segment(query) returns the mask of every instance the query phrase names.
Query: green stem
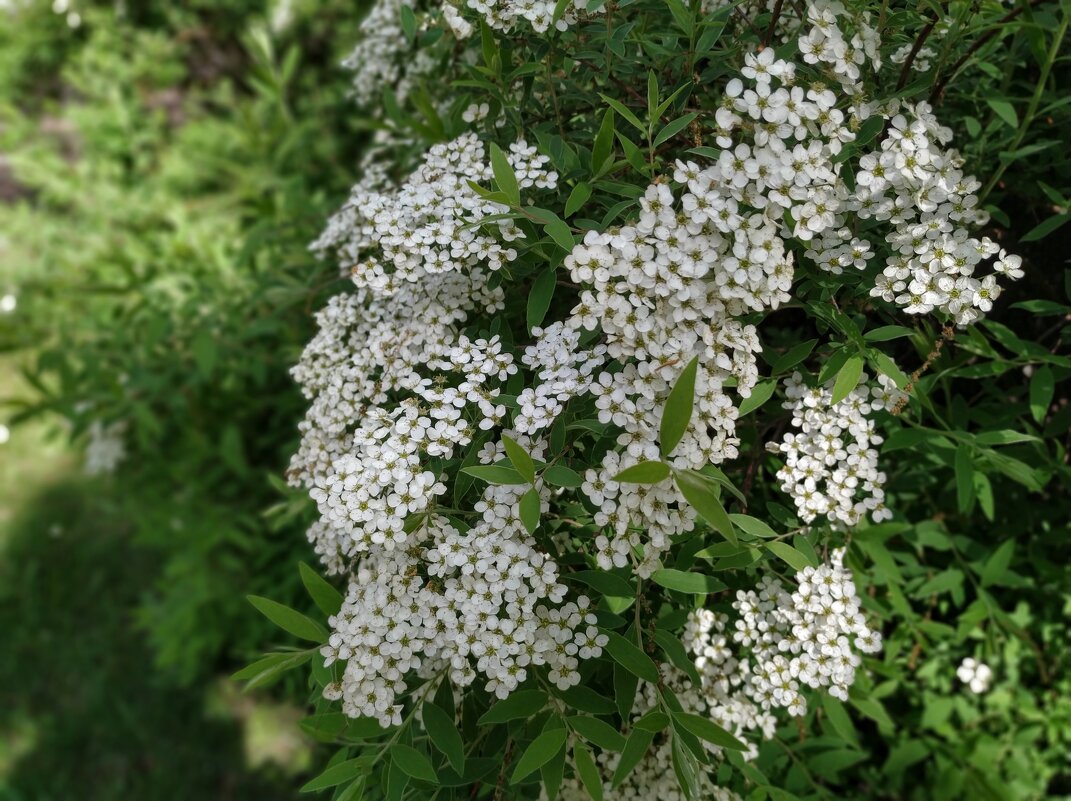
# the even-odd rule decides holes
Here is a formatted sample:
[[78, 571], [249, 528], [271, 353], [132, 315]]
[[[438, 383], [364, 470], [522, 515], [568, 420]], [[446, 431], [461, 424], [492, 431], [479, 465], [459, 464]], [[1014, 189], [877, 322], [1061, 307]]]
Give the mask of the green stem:
[[[1060, 52], [1061, 45], [1071, 22], [1071, 15], [1064, 15], [1062, 22], [1057, 30], [1049, 50], [1046, 55], [1036, 87], [1026, 112], [1021, 122], [1015, 138], [1008, 149], [1010, 153], [1014, 153], [1018, 149], [1026, 135], [1027, 131], [1037, 115], [1037, 110], [1042, 98], [1053, 66]], [[1002, 160], [999, 167], [987, 183], [979, 195], [979, 206], [983, 203], [1012, 162], [1012, 160]]]

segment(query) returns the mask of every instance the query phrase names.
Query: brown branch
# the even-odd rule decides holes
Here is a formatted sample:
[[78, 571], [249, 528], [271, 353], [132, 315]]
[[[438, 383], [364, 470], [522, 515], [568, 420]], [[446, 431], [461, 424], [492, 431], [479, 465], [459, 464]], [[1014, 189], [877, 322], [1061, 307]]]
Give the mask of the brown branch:
[[898, 91], [902, 90], [907, 83], [914, 60], [938, 22], [940, 17], [935, 14], [928, 24], [923, 28], [916, 40], [905, 61], [895, 88]]
[[760, 51], [766, 48], [772, 38], [783, 7], [784, 0], [776, 0], [772, 13], [771, 18], [761, 44]]
[[977, 40], [951, 68], [944, 75], [939, 75], [929, 97], [929, 103], [934, 106], [940, 99], [948, 83], [971, 57], [980, 49], [991, 40], [1002, 30], [1002, 26], [1014, 19], [1030, 7], [1036, 4], [1041, 0], [1028, 0], [1027, 4], [1019, 6], [1008, 13], [994, 24], [993, 28]]

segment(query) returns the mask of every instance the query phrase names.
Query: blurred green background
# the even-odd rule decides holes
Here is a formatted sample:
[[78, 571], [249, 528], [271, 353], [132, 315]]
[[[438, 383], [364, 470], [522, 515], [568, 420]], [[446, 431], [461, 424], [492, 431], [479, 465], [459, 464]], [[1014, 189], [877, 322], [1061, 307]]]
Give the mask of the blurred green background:
[[[363, 139], [347, 101], [347, 77], [338, 65], [363, 13], [360, 3], [247, 0], [87, 2], [83, 0], [2, 0], [0, 9], [0, 426], [0, 799], [267, 799], [291, 797], [317, 758], [299, 726], [300, 678], [245, 693], [227, 677], [279, 637], [243, 598], [254, 592], [301, 604], [295, 563], [314, 558], [304, 542], [305, 511], [280, 481], [304, 406], [286, 374], [311, 330], [310, 314], [336, 277], [303, 255], [330, 210], [344, 198]], [[88, 476], [83, 451], [112, 426], [123, 433], [115, 469]]]

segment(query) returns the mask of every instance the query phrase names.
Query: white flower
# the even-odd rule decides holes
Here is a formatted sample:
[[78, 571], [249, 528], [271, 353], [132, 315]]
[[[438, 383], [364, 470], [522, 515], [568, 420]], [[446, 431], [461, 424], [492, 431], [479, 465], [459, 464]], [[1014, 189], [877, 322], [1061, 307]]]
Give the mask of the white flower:
[[959, 680], [968, 686], [971, 691], [976, 694], [982, 694], [988, 691], [993, 677], [993, 673], [989, 666], [972, 658], [966, 657], [957, 669], [956, 673]]

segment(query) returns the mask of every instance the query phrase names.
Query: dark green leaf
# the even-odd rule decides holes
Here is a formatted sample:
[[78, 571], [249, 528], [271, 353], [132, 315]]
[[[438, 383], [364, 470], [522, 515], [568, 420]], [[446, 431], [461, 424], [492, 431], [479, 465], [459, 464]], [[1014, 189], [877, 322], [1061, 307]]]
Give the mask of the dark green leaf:
[[723, 748], [740, 751], [748, 750], [747, 745], [739, 740], [732, 734], [707, 717], [688, 713], [678, 712], [673, 714], [673, 721], [687, 731], [713, 745]]
[[678, 488], [688, 502], [702, 518], [729, 541], [736, 544], [738, 540], [731, 521], [721, 502], [716, 496], [709, 481], [700, 473], [688, 470], [675, 472], [674, 477]]
[[416, 779], [433, 783], [437, 781], [437, 774], [428, 759], [421, 753], [412, 747], [401, 744], [395, 744], [389, 747], [389, 753], [393, 764], [407, 775]]
[[548, 699], [547, 694], [540, 690], [520, 690], [512, 693], [505, 699], [496, 704], [478, 720], [478, 725], [482, 726], [503, 723], [515, 719], [530, 718], [546, 706]]
[[573, 760], [576, 771], [584, 787], [593, 801], [603, 801], [603, 789], [602, 778], [593, 758], [587, 748], [582, 743], [576, 742], [573, 748]]
[[787, 543], [782, 541], [772, 541], [764, 544], [764, 547], [798, 572], [810, 566], [807, 557], [795, 548]]
[[553, 267], [548, 267], [539, 274], [533, 283], [528, 299], [526, 318], [529, 330], [541, 325], [550, 306], [556, 288], [557, 270]]
[[498, 189], [507, 197], [509, 206], [520, 207], [520, 189], [516, 176], [507, 156], [493, 141], [489, 146], [491, 166]]
[[846, 399], [858, 385], [864, 366], [864, 361], [861, 356], [853, 355], [848, 358], [838, 372], [832, 392], [832, 404], [836, 404]]
[[700, 574], [673, 569], [661, 569], [656, 571], [650, 576], [653, 582], [668, 589], [693, 594], [703, 594], [721, 591], [728, 587], [725, 583], [713, 577]]
[[514, 485], [530, 483], [514, 469], [497, 465], [473, 465], [462, 468], [461, 472], [468, 474], [492, 484], [501, 485]]
[[525, 778], [545, 764], [560, 750], [565, 743], [568, 735], [567, 729], [562, 728], [546, 730], [538, 736], [527, 748], [518, 761], [511, 777], [511, 783], [516, 783]]
[[698, 357], [694, 357], [681, 372], [664, 405], [660, 425], [660, 446], [662, 455], [668, 457], [680, 441], [689, 426], [694, 406], [695, 387], [698, 364]]
[[626, 468], [614, 476], [614, 481], [622, 483], [635, 483], [650, 484], [657, 483], [669, 477], [670, 473], [670, 467], [662, 462], [646, 461]]
[[246, 599], [273, 623], [287, 632], [299, 638], [319, 643], [326, 641], [328, 632], [319, 624], [304, 615], [277, 602], [259, 596], [249, 595]]
[[522, 496], [519, 502], [519, 516], [522, 522], [529, 534], [533, 534], [539, 525], [541, 510], [541, 503], [539, 493], [535, 488], [531, 488]]
[[502, 440], [507, 456], [519, 475], [528, 483], [534, 483], [535, 477], [535, 465], [532, 459], [525, 449], [513, 439], [507, 435], [503, 434]]
[[314, 570], [302, 561], [298, 566], [302, 581], [309, 595], [323, 614], [330, 616], [336, 614], [341, 607], [343, 600], [343, 595]]
[[609, 640], [604, 650], [620, 665], [634, 675], [648, 682], [657, 684], [659, 680], [659, 672], [655, 662], [636, 645], [614, 631], [602, 630]]

